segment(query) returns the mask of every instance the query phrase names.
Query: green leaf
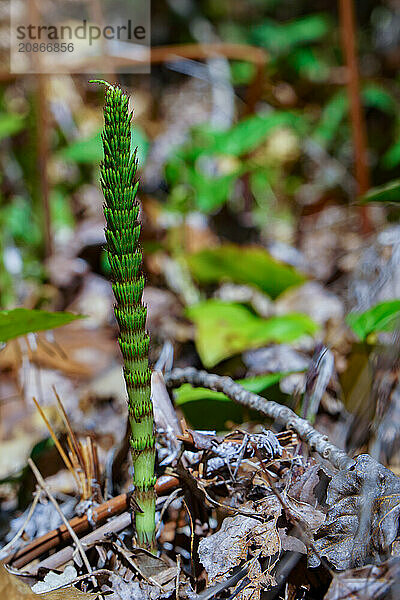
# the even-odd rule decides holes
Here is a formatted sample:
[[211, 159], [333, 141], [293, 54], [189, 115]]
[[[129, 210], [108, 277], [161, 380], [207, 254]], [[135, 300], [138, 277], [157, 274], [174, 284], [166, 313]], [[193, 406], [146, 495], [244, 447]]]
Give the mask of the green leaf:
[[294, 372], [292, 371], [288, 372], [281, 372], [267, 373], [267, 374], [250, 377], [243, 379], [237, 380], [237, 383], [241, 384], [246, 390], [255, 394], [259, 394], [266, 389], [279, 382], [283, 378]]
[[236, 283], [254, 285], [274, 298], [290, 287], [299, 285], [306, 280], [306, 276], [290, 266], [276, 260], [264, 249], [258, 246], [242, 246], [231, 244], [227, 244], [212, 248], [202, 250], [187, 257], [189, 267], [195, 279], [201, 283], [215, 283], [225, 280], [230, 280]]
[[391, 169], [396, 167], [400, 162], [400, 140], [397, 140], [387, 151], [382, 158], [382, 166], [387, 169]]
[[264, 319], [257, 316], [243, 305], [215, 300], [208, 300], [187, 308], [186, 315], [196, 324], [195, 342], [196, 348], [205, 367], [212, 367], [225, 359], [240, 353], [247, 349], [259, 347], [270, 342], [281, 343], [293, 341], [306, 334], [313, 335], [317, 330], [319, 326], [306, 315], [296, 313]]
[[361, 204], [368, 203], [394, 203], [396, 204], [400, 202], [400, 179], [396, 179], [382, 186], [370, 189], [367, 193], [358, 200]]
[[0, 116], [0, 140], [1, 140], [16, 134], [24, 128], [25, 118], [21, 115], [14, 113], [2, 113]]
[[78, 315], [66, 312], [50, 312], [39, 310], [31, 310], [23, 308], [16, 308], [16, 309], [0, 311], [0, 342], [6, 342], [11, 339], [34, 332], [52, 329], [69, 323], [84, 316]]
[[205, 400], [212, 400], [225, 402], [229, 402], [230, 400], [224, 393], [218, 392], [199, 387], [194, 388], [189, 384], [184, 384], [178, 388], [174, 390], [175, 402], [177, 406], [181, 406], [188, 403]]
[[210, 213], [225, 203], [229, 199], [233, 184], [238, 174], [234, 173], [219, 177], [209, 177], [192, 168], [188, 170], [188, 183], [192, 186], [194, 194], [194, 203], [199, 210], [205, 213]]
[[[82, 164], [88, 164], [99, 163], [103, 158], [103, 151], [101, 135], [102, 130], [98, 130], [94, 135], [86, 139], [76, 141], [71, 144], [59, 152], [59, 156], [65, 160]], [[137, 125], [132, 129], [131, 148], [132, 152], [137, 147], [137, 155], [139, 166], [144, 164], [147, 154], [149, 144], [143, 131]]]
[[314, 135], [321, 144], [328, 145], [333, 140], [336, 135], [338, 128], [348, 109], [348, 100], [345, 91], [339, 91], [330, 99], [323, 109], [320, 121], [314, 132]]
[[[315, 137], [322, 143], [326, 145], [333, 141], [337, 133], [339, 127], [349, 109], [349, 104], [348, 97], [345, 91], [341, 90], [332, 96], [332, 97], [324, 107], [320, 121], [314, 133]], [[362, 100], [365, 105], [380, 110], [389, 114], [395, 114], [397, 109], [396, 103], [392, 96], [380, 87], [373, 84], [366, 84], [362, 90]]]
[[300, 135], [304, 135], [308, 128], [308, 122], [303, 114], [290, 111], [272, 111], [267, 113], [254, 115], [240, 121], [228, 130], [216, 130], [207, 125], [198, 126], [192, 130], [192, 144], [181, 149], [176, 152], [176, 157], [184, 161], [193, 162], [200, 156], [205, 154], [210, 155], [216, 154], [234, 156], [241, 156], [254, 150], [261, 144], [274, 129], [284, 127], [293, 129]]
[[363, 86], [362, 97], [364, 104], [372, 108], [377, 109], [390, 115], [396, 114], [398, 110], [397, 104], [393, 96], [380, 85], [370, 83]]
[[264, 115], [255, 115], [242, 120], [230, 130], [217, 132], [214, 135], [213, 145], [206, 151], [227, 155], [240, 156], [256, 149], [267, 137], [274, 129], [284, 127], [289, 127], [294, 129], [300, 133], [304, 133], [307, 123], [303, 115], [288, 111], [275, 111]]
[[331, 23], [325, 14], [313, 14], [283, 23], [278, 23], [270, 19], [265, 20], [259, 25], [252, 28], [252, 37], [255, 43], [265, 47], [272, 53], [276, 55], [281, 55], [287, 53], [296, 46], [309, 44], [318, 41], [328, 33], [331, 28]]
[[400, 327], [400, 300], [391, 300], [380, 303], [363, 313], [351, 313], [346, 316], [346, 321], [361, 341], [365, 341], [369, 334], [379, 332], [384, 332], [392, 331]]
[[103, 157], [101, 134], [101, 129], [97, 133], [86, 139], [75, 141], [67, 147], [60, 151], [59, 156], [65, 160], [83, 164], [90, 163], [97, 163], [101, 161]]
[[292, 51], [289, 56], [288, 59], [289, 64], [294, 68], [301, 77], [304, 77], [316, 82], [326, 81], [328, 79], [330, 72], [330, 65], [316, 52], [314, 48], [309, 46], [305, 47], [301, 47]]

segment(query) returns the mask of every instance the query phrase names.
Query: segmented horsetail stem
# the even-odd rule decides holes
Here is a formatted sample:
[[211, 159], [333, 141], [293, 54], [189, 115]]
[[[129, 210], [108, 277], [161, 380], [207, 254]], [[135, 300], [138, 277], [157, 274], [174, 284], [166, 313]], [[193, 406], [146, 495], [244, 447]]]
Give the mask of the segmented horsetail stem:
[[137, 197], [138, 183], [136, 179], [137, 165], [136, 151], [131, 150], [131, 127], [132, 115], [129, 111], [129, 98], [120, 88], [103, 81], [95, 81], [105, 85], [104, 128], [102, 135], [104, 158], [102, 162], [100, 183], [104, 194], [104, 213], [106, 221], [105, 233], [108, 256], [112, 274], [112, 286], [116, 301], [115, 314], [120, 331], [118, 341], [124, 361], [124, 374], [128, 396], [129, 415], [131, 426], [131, 445], [134, 470], [133, 480], [137, 504], [143, 510], [135, 515], [138, 542], [149, 547], [154, 545], [155, 510], [154, 483], [155, 447], [153, 425], [153, 410], [151, 396], [151, 371], [148, 364], [149, 336], [145, 328], [147, 310], [143, 303], [142, 298], [145, 281], [142, 272], [142, 253], [139, 246], [141, 226], [139, 219], [139, 205]]

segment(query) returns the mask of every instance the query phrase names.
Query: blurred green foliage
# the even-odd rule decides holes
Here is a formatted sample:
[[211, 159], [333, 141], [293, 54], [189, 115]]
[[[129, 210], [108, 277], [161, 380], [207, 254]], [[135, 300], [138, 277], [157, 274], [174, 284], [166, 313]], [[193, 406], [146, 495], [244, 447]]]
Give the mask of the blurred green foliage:
[[398, 179], [385, 184], [385, 185], [370, 189], [367, 194], [366, 194], [358, 200], [362, 203], [393, 203], [395, 204], [400, 203], [400, 179]]
[[18, 114], [10, 113], [2, 113], [0, 116], [0, 141], [16, 134], [23, 129], [25, 124], [25, 120], [23, 116]]
[[288, 54], [299, 46], [309, 45], [319, 41], [327, 35], [332, 29], [333, 24], [329, 16], [325, 14], [313, 14], [288, 21], [280, 24], [272, 19], [265, 19], [253, 28], [250, 34], [253, 42], [257, 45], [263, 46], [275, 57]]
[[[341, 90], [333, 95], [322, 110], [321, 117], [313, 133], [315, 139], [326, 147], [330, 146], [335, 140], [336, 136], [342, 132], [347, 132], [347, 128], [343, 121], [348, 116], [349, 110], [349, 102], [347, 94], [345, 90]], [[391, 93], [380, 86], [371, 83], [363, 85], [362, 95], [363, 104], [366, 109], [371, 108], [378, 110], [394, 118], [399, 114], [399, 104]]]
[[[82, 164], [90, 164], [97, 165], [103, 159], [102, 138], [102, 129], [99, 129], [96, 133], [88, 138], [74, 141], [59, 151], [58, 155], [61, 159], [75, 163]], [[143, 130], [139, 127], [135, 125], [132, 129], [131, 148], [132, 152], [136, 147], [138, 148], [137, 155], [139, 166], [143, 166], [147, 153], [149, 144], [146, 136]]]
[[256, 348], [268, 343], [285, 343], [294, 341], [305, 335], [313, 335], [318, 330], [318, 326], [309, 316], [302, 314], [289, 314], [263, 319], [259, 317], [246, 307], [240, 304], [226, 302], [214, 299], [210, 299], [189, 307], [186, 312], [188, 317], [194, 322], [196, 327], [195, 338], [196, 348], [204, 366], [211, 367], [225, 359], [240, 353], [249, 348]]
[[214, 248], [205, 249], [187, 256], [188, 263], [193, 276], [201, 284], [218, 283], [228, 280], [236, 283], [253, 285], [274, 298], [290, 287], [306, 282], [306, 276], [299, 272], [294, 268], [275, 259], [263, 248], [259, 246], [242, 246], [231, 244], [225, 244]]
[[351, 313], [347, 315], [346, 320], [348, 324], [361, 341], [365, 341], [370, 334], [381, 332], [389, 332], [400, 328], [400, 300], [389, 300], [377, 304], [368, 310], [362, 313]]
[[[274, 131], [289, 131], [298, 137], [306, 135], [308, 128], [307, 119], [299, 113], [291, 111], [274, 111], [263, 115], [259, 114], [244, 119], [228, 130], [215, 130], [206, 125], [198, 126], [192, 130], [190, 140], [173, 154], [165, 166], [166, 179], [170, 187], [169, 201], [172, 208], [185, 212], [194, 209], [207, 213], [214, 212], [227, 202], [232, 195], [234, 183], [244, 176], [265, 172], [262, 155], [258, 160], [251, 154], [262, 146]], [[290, 146], [288, 157], [282, 157], [283, 161], [290, 158]], [[272, 163], [276, 162], [272, 156]]]

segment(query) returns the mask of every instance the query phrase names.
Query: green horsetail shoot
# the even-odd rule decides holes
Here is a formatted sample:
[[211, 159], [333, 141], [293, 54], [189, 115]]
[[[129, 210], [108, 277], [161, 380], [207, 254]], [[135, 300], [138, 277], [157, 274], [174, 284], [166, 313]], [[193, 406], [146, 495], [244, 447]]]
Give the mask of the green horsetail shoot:
[[120, 88], [101, 81], [106, 87], [104, 113], [104, 129], [102, 134], [104, 157], [101, 167], [101, 185], [105, 199], [104, 212], [106, 223], [105, 235], [107, 242], [107, 251], [112, 274], [112, 286], [116, 301], [115, 315], [120, 331], [118, 341], [124, 361], [124, 374], [128, 396], [129, 416], [131, 428], [131, 444], [134, 472], [133, 478], [135, 499], [142, 512], [136, 512], [135, 521], [138, 540], [140, 544], [151, 547], [154, 543], [155, 513], [155, 502], [154, 487], [155, 441], [153, 427], [153, 409], [151, 395], [151, 371], [148, 364], [149, 336], [145, 328], [147, 309], [142, 300], [145, 281], [142, 271], [142, 254], [139, 242], [141, 227], [139, 219], [139, 203], [137, 198], [138, 182], [136, 178], [137, 166], [136, 151], [131, 150], [131, 128], [132, 114], [129, 110], [129, 98]]

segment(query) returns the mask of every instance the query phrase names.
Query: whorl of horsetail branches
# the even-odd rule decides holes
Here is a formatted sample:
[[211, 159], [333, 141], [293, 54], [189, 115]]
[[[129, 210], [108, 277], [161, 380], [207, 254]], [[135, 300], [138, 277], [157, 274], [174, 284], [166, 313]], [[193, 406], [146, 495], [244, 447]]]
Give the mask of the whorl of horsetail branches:
[[120, 330], [118, 341], [124, 361], [124, 374], [128, 396], [129, 415], [131, 427], [131, 443], [134, 471], [135, 498], [142, 511], [135, 514], [136, 529], [139, 543], [146, 545], [153, 545], [155, 519], [154, 474], [155, 452], [153, 424], [153, 410], [151, 396], [151, 371], [148, 364], [149, 336], [145, 328], [147, 309], [143, 304], [142, 298], [145, 281], [142, 272], [142, 254], [139, 243], [141, 227], [139, 219], [139, 205], [137, 197], [138, 182], [136, 178], [137, 165], [136, 152], [131, 153], [131, 125], [132, 115], [129, 111], [129, 97], [119, 88], [106, 84], [103, 139], [104, 160], [101, 164], [101, 185], [105, 199], [104, 212], [107, 225], [105, 231], [108, 256], [112, 274], [112, 287], [116, 299], [115, 314]]

